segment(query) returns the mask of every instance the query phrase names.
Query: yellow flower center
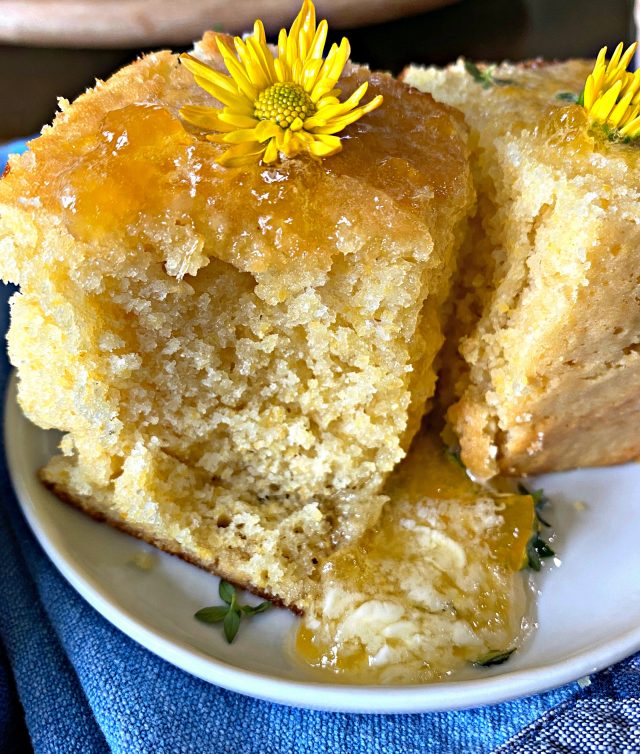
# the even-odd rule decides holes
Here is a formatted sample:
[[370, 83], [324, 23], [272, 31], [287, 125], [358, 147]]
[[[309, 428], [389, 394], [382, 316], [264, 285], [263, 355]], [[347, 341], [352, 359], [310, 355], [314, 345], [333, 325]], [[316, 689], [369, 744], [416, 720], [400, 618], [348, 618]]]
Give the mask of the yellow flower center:
[[286, 129], [298, 118], [303, 121], [315, 113], [316, 108], [308, 93], [300, 85], [290, 82], [278, 82], [262, 91], [255, 102], [254, 109], [254, 116], [259, 120], [268, 120]]

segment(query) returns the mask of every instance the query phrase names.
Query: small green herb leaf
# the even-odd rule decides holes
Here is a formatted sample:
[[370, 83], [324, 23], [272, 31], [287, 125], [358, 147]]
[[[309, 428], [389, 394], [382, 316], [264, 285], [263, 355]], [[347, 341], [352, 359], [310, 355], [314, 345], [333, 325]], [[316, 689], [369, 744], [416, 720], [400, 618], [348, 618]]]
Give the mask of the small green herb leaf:
[[225, 602], [230, 605], [235, 597], [235, 588], [229, 583], [221, 579], [219, 586], [219, 595], [221, 599]]
[[527, 555], [529, 567], [536, 571], [541, 571], [542, 559], [555, 556], [554, 550], [536, 532], [532, 536], [527, 545]]
[[203, 608], [195, 613], [195, 618], [206, 623], [214, 623], [223, 622], [224, 634], [229, 644], [233, 641], [238, 632], [242, 616], [250, 617], [263, 612], [271, 607], [271, 603], [266, 601], [254, 606], [238, 604], [235, 587], [222, 579], [219, 586], [219, 596], [226, 604]]
[[564, 91], [556, 94], [556, 99], [562, 101], [572, 103], [578, 103], [579, 99], [579, 95], [573, 92], [568, 92]]
[[465, 69], [470, 76], [486, 90], [495, 85], [502, 86], [513, 84], [513, 80], [494, 78], [494, 72], [496, 68], [496, 64], [487, 65], [484, 69], [480, 69], [476, 63], [466, 60], [464, 62]]
[[515, 651], [515, 647], [504, 651], [500, 650], [495, 650], [488, 653], [482, 657], [474, 661], [472, 664], [477, 667], [488, 667], [501, 664], [507, 661]]
[[542, 510], [549, 503], [549, 499], [545, 495], [542, 489], [531, 492], [522, 484], [518, 483], [518, 492], [523, 495], [529, 495], [532, 497], [534, 504], [534, 509], [536, 517], [539, 523], [546, 527], [550, 527], [550, 525], [542, 516]]
[[[528, 566], [535, 571], [540, 571], [542, 566], [542, 559], [555, 556], [555, 552], [545, 540], [541, 538], [538, 531], [535, 531], [529, 540], [526, 549]], [[534, 509], [539, 528], [540, 524], [549, 528], [550, 524], [542, 517], [541, 511], [549, 502], [542, 489], [530, 491], [520, 482], [518, 485], [518, 492], [522, 495], [528, 495], [532, 497], [534, 504]]]
[[535, 571], [538, 572], [541, 570], [542, 564], [541, 559], [532, 543], [533, 538], [538, 537], [537, 533], [527, 544], [527, 552], [528, 566]]
[[228, 611], [228, 607], [223, 605], [208, 607], [202, 609], [195, 613], [195, 618], [205, 623], [215, 623], [223, 621]]
[[538, 536], [534, 541], [533, 545], [537, 553], [541, 558], [545, 558], [552, 557], [556, 554], [554, 551], [546, 541], [542, 539]]
[[485, 89], [491, 88], [492, 84], [492, 67], [488, 66], [483, 72], [474, 62], [465, 59], [464, 63], [465, 69], [470, 76]]
[[237, 634], [240, 625], [241, 617], [240, 611], [233, 609], [229, 609], [225, 617], [223, 626], [225, 637], [228, 643], [232, 643]]
[[464, 469], [466, 468], [461, 458], [460, 451], [459, 449], [456, 450], [449, 448], [445, 450], [446, 456], [454, 463], [461, 468]]

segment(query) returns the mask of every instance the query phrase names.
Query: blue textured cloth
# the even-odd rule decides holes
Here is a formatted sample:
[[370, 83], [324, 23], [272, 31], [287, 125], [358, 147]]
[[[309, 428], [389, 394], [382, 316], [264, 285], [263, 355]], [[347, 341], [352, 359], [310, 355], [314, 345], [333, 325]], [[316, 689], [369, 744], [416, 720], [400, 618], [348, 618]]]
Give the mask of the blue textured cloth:
[[[25, 725], [34, 751], [40, 754], [100, 754], [111, 751], [129, 754], [317, 754], [345, 752], [352, 754], [483, 754], [488, 752], [551, 754], [640, 754], [640, 655], [595, 676], [586, 689], [574, 683], [548, 693], [500, 705], [459, 712], [412, 715], [347, 715], [295, 709], [254, 700], [207, 684], [157, 658], [109, 624], [75, 593], [43, 554], [19, 512], [2, 459], [0, 466], [2, 505], [0, 509], [0, 753], [27, 751]], [[6, 330], [8, 289], [4, 288], [0, 299], [0, 331]], [[0, 355], [0, 387], [3, 393], [9, 369], [3, 349]], [[0, 165], [9, 149], [20, 150], [23, 144], [13, 144], [0, 153]]]

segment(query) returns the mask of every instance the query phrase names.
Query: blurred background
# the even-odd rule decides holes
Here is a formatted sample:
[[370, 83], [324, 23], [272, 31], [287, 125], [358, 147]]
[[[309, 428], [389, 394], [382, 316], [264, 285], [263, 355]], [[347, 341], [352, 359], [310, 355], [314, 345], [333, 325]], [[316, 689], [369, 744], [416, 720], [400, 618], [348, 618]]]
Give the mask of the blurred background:
[[[191, 0], [187, 3], [174, 0], [0, 0], [0, 142], [37, 132], [43, 123], [50, 122], [56, 109], [58, 95], [70, 99], [147, 50], [162, 47], [185, 51], [206, 27], [238, 33], [249, 27], [254, 18], [261, 17], [272, 34], [289, 23], [301, 5], [299, 0]], [[319, 16], [328, 18], [332, 27], [331, 42], [348, 33], [354, 60], [397, 73], [409, 62], [445, 64], [462, 55], [476, 60], [525, 59], [533, 57], [560, 58], [595, 55], [602, 45], [635, 39], [632, 0], [316, 0]]]

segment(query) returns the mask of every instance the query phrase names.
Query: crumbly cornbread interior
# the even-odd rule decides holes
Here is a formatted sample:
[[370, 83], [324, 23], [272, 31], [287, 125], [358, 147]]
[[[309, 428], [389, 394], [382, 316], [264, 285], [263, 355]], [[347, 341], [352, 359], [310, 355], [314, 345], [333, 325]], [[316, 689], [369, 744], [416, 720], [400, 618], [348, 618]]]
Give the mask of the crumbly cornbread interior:
[[[473, 201], [466, 128], [461, 115], [385, 75], [352, 66], [340, 84], [346, 95], [367, 79], [372, 94], [383, 93], [385, 106], [345, 130], [345, 150], [325, 161], [293, 158], [275, 166], [224, 169], [213, 162], [222, 148], [179, 120], [178, 109], [185, 104], [213, 104], [171, 53], [148, 54], [63, 109], [23, 156], [11, 158], [9, 174], [0, 182], [0, 274], [21, 287], [13, 299], [8, 351], [19, 376], [19, 401], [28, 417], [40, 426], [63, 430], [62, 452], [41, 473], [56, 492], [92, 514], [291, 607], [302, 609], [319, 561], [341, 543], [350, 541], [377, 520], [384, 497], [380, 494], [385, 478], [405, 453], [435, 386], [434, 358], [442, 342], [442, 312], [463, 227]], [[214, 35], [207, 35], [195, 52], [213, 66], [221, 68]]]
[[463, 111], [471, 130], [472, 164], [479, 205], [460, 264], [460, 280], [453, 294], [454, 309], [448, 341], [459, 346], [460, 361], [453, 356], [457, 346], [449, 346], [443, 381], [449, 384], [449, 420], [460, 441], [463, 460], [476, 475], [487, 478], [498, 472], [520, 474], [615, 463], [639, 456], [640, 438], [637, 428], [640, 411], [640, 216], [639, 150], [636, 145], [612, 142], [589, 127], [583, 108], [557, 97], [560, 92], [580, 94], [593, 62], [576, 60], [563, 63], [500, 64], [493, 72], [494, 85], [484, 87], [468, 73], [462, 61], [446, 69], [408, 68], [404, 81]]

